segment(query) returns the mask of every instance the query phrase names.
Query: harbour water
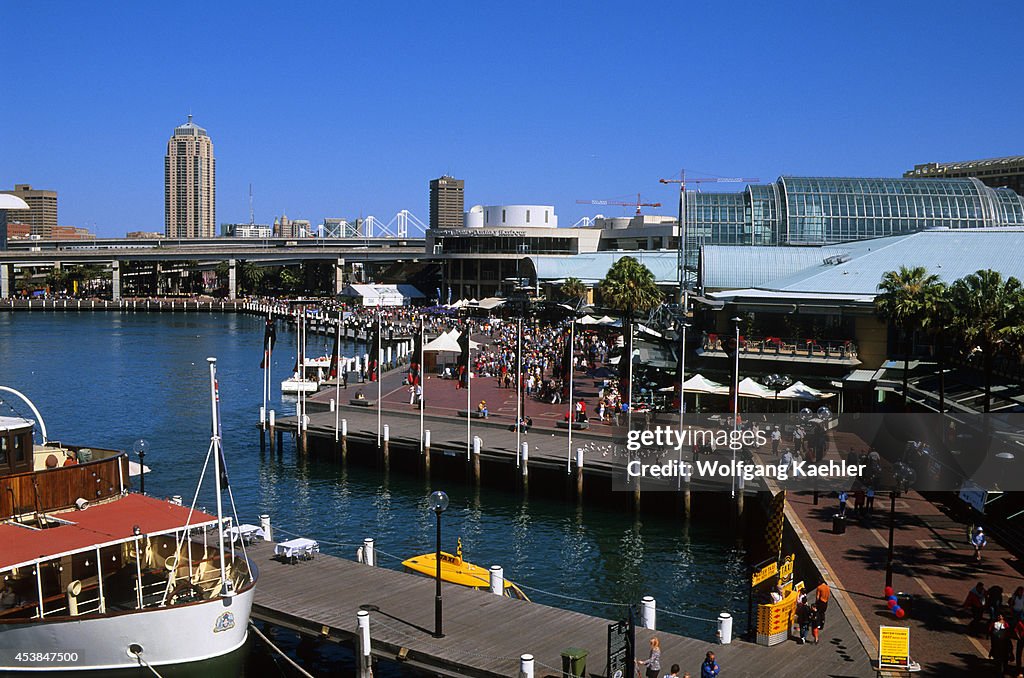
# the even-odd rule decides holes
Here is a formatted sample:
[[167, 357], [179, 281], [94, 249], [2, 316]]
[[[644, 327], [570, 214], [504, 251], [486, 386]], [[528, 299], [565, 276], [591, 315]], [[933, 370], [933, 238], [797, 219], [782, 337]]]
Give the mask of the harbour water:
[[[722, 517], [633, 516], [616, 509], [576, 503], [488, 488], [482, 493], [465, 484], [445, 481], [446, 487], [428, 487], [423, 478], [312, 458], [299, 458], [287, 438], [282, 455], [261, 454], [256, 423], [261, 402], [263, 320], [252, 315], [35, 312], [0, 314], [0, 383], [22, 391], [36, 403], [46, 420], [50, 438], [76, 444], [131, 450], [135, 439], [148, 440], [146, 491], [153, 496], [191, 495], [209, 445], [210, 423], [208, 356], [217, 356], [224, 438], [235, 504], [242, 522], [256, 522], [260, 513], [270, 514], [281, 535], [295, 534], [319, 539], [322, 551], [350, 559], [364, 537], [374, 537], [382, 566], [397, 567], [400, 559], [433, 549], [434, 519], [425, 502], [430, 489], [445, 489], [452, 499], [444, 518], [444, 547], [451, 551], [461, 537], [465, 558], [480, 565], [502, 564], [508, 577], [524, 587], [533, 600], [608, 618], [623, 618], [627, 605], [649, 594], [658, 600], [659, 628], [713, 641], [715, 626], [707, 621], [726, 609], [734, 614], [739, 630], [746, 624], [746, 567], [742, 535]], [[294, 413], [294, 403], [282, 402], [279, 383], [291, 373], [295, 360], [294, 334], [281, 326], [272, 364], [272, 408], [281, 413]], [[351, 661], [345, 652], [298, 643], [286, 633], [277, 638], [311, 670], [326, 674]], [[259, 640], [253, 640], [238, 660], [202, 670], [202, 675], [222, 674], [266, 675], [273, 662]], [[16, 399], [1, 393], [0, 414], [31, 415]], [[333, 339], [311, 336], [307, 356], [329, 354]], [[211, 485], [198, 501], [199, 506], [213, 506]], [[401, 668], [392, 664], [380, 673], [401, 676]]]

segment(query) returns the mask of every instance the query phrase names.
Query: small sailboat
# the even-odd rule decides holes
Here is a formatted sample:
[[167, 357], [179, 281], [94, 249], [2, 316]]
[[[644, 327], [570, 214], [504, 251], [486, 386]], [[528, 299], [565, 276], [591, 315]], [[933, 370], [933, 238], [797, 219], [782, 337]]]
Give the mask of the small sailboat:
[[[460, 538], [457, 543], [457, 550], [455, 555], [441, 551], [441, 580], [479, 590], [490, 591], [490, 579], [489, 570], [464, 560], [462, 556], [462, 544]], [[410, 558], [402, 562], [402, 565], [410, 571], [426, 575], [432, 578], [436, 577], [437, 565], [436, 553], [432, 552]], [[504, 579], [504, 596], [529, 602], [527, 595], [515, 584], [508, 579]]]

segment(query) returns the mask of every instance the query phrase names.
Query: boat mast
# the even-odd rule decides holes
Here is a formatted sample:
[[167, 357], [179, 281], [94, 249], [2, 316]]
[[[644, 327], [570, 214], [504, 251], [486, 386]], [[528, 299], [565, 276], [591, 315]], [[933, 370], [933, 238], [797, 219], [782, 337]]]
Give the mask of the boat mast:
[[211, 404], [212, 418], [212, 436], [211, 441], [214, 448], [214, 480], [216, 491], [218, 543], [222, 590], [225, 595], [231, 595], [227, 581], [224, 545], [223, 515], [221, 481], [221, 446], [219, 424], [219, 398], [216, 374], [216, 365], [217, 359], [213, 357], [207, 358], [210, 368]]

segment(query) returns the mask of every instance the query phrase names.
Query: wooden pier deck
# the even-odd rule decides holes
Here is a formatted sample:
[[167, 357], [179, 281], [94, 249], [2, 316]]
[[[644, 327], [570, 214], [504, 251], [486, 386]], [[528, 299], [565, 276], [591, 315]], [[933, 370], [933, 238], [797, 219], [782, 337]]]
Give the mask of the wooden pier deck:
[[[561, 675], [561, 651], [571, 647], [588, 650], [587, 671], [592, 676], [607, 676], [607, 620], [536, 603], [515, 600], [444, 583], [444, 638], [433, 638], [435, 582], [429, 578], [320, 554], [311, 560], [289, 565], [273, 558], [273, 544], [261, 543], [248, 547], [248, 555], [260, 569], [253, 617], [306, 635], [351, 644], [356, 637], [357, 611], [369, 608], [373, 656], [406, 663], [411, 668], [439, 676], [518, 677], [520, 656], [526, 652], [535, 656], [537, 676]], [[637, 630], [638, 655], [645, 659], [650, 636], [657, 635], [661, 641], [663, 673], [675, 662], [695, 676], [707, 650], [715, 651], [724, 676], [737, 677], [796, 676], [870, 677], [875, 674], [846, 618], [837, 610], [830, 615], [821, 646], [801, 646], [791, 642], [770, 648], [735, 640], [727, 646], [714, 643], [716, 625], [709, 622], [706, 639], [694, 639], [659, 631]]]

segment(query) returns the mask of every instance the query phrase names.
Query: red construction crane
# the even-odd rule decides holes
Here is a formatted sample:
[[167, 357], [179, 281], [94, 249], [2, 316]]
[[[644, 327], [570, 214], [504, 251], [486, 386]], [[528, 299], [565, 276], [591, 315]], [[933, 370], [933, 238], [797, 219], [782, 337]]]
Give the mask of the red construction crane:
[[641, 207], [662, 207], [660, 202], [650, 203], [642, 202], [640, 193], [638, 192], [636, 202], [626, 202], [610, 200], [577, 200], [576, 204], [609, 205], [635, 207], [637, 216], [641, 214]]

